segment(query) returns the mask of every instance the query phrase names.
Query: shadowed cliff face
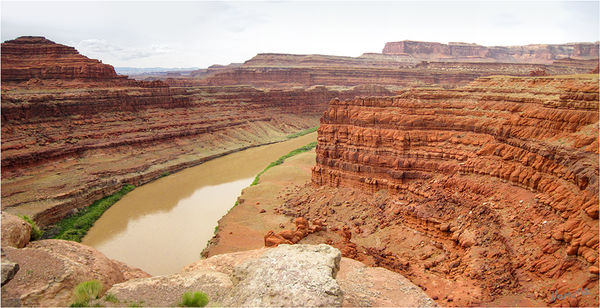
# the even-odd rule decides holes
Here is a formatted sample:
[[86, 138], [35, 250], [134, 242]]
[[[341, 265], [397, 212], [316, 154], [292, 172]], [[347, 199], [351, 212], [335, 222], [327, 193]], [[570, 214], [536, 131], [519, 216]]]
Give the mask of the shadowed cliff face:
[[[580, 304], [591, 305], [597, 301], [598, 245], [598, 75], [577, 76], [528, 78], [504, 77], [481, 78], [467, 86], [453, 90], [406, 90], [393, 97], [374, 97], [331, 101], [321, 120], [317, 150], [317, 163], [312, 172], [312, 182], [322, 187], [318, 189], [307, 187], [305, 192], [289, 198], [286, 205], [290, 213], [330, 222], [345, 218], [359, 245], [359, 258], [394, 268], [424, 286], [441, 288], [449, 279], [456, 306], [489, 302], [515, 292], [556, 306], [565, 302], [551, 301], [551, 292], [565, 293], [578, 288], [591, 286], [596, 291], [590, 296], [576, 299]], [[411, 246], [411, 238], [422, 239], [424, 244]], [[330, 207], [348, 201], [347, 207]], [[463, 288], [472, 283], [471, 292]]]

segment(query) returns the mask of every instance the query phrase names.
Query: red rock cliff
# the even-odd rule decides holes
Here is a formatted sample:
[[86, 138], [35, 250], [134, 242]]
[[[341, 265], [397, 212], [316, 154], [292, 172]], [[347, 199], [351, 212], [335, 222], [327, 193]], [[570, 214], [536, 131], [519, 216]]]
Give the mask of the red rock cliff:
[[[578, 299], [568, 304], [592, 305], [597, 300], [598, 248], [598, 134], [599, 98], [598, 77], [575, 76], [562, 78], [540, 77], [535, 78], [499, 77], [481, 78], [467, 86], [454, 90], [407, 90], [394, 97], [368, 97], [349, 100], [333, 100], [321, 119], [317, 149], [317, 165], [313, 168], [312, 182], [318, 185], [354, 188], [371, 194], [386, 189], [393, 197], [383, 204], [375, 203], [379, 228], [395, 225], [405, 226], [434, 242], [445, 243], [431, 248], [432, 252], [420, 259], [411, 259], [411, 272], [429, 286], [431, 281], [458, 274], [461, 280], [481, 280], [474, 285], [487, 286], [484, 292], [490, 301], [514, 288], [524, 288], [548, 304], [557, 305], [562, 303], [551, 299], [550, 292], [564, 293], [583, 286], [595, 290], [589, 297]], [[437, 268], [438, 261], [423, 261], [440, 254], [459, 260]], [[472, 293], [463, 303], [476, 303], [482, 299]], [[378, 258], [387, 258], [394, 246], [389, 244]], [[427, 276], [436, 269], [441, 275]]]
[[118, 78], [114, 68], [97, 60], [90, 59], [78, 53], [75, 48], [55, 43], [43, 37], [26, 36], [4, 42], [1, 46], [2, 60], [2, 82], [19, 81], [24, 81], [35, 78], [38, 79], [56, 79], [67, 80], [72, 79], [95, 80], [106, 80]]
[[441, 60], [456, 59], [454, 60], [477, 59], [483, 61], [529, 63], [544, 63], [548, 64], [555, 60], [563, 58], [592, 59], [599, 57], [599, 43], [593, 43], [544, 44], [536, 44], [521, 46], [508, 46], [510, 47], [498, 46], [488, 47], [475, 44], [461, 43], [453, 43], [445, 44], [433, 42], [409, 41], [390, 42], [386, 43], [382, 53], [386, 55], [409, 55], [420, 60]]

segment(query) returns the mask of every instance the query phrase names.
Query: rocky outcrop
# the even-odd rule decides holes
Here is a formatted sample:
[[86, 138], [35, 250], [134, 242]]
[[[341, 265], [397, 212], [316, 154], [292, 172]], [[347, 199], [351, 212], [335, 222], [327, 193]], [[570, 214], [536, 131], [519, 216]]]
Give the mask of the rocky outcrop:
[[218, 255], [199, 261], [184, 268], [183, 272], [171, 275], [137, 279], [114, 285], [108, 292], [118, 298], [121, 304], [142, 301], [149, 306], [174, 306], [185, 292], [203, 291], [211, 298], [209, 305], [218, 306], [331, 306], [377, 306], [383, 304], [394, 306], [435, 306], [434, 302], [419, 289], [400, 275], [381, 268], [368, 268], [357, 262], [341, 257], [339, 251], [327, 245], [281, 245], [276, 248], [245, 251]]
[[59, 240], [44, 240], [32, 242], [24, 248], [3, 247], [6, 257], [2, 258], [19, 265], [19, 270], [13, 278], [2, 287], [2, 306], [10, 306], [16, 303], [25, 306], [69, 306], [73, 300], [73, 289], [81, 282], [95, 279], [100, 281], [106, 290], [114, 284], [122, 282], [131, 277], [141, 278], [150, 276], [141, 270], [128, 267], [116, 263], [94, 249], [75, 242]]
[[335, 279], [338, 271], [341, 255], [339, 251], [327, 245], [297, 245], [293, 246], [283, 245], [279, 248], [269, 250], [258, 259], [245, 262], [234, 269], [233, 280], [235, 284], [229, 295], [222, 303], [226, 306], [307, 306], [320, 307], [341, 306], [343, 295], [342, 291]]
[[90, 59], [78, 53], [73, 47], [57, 44], [43, 37], [29, 36], [25, 36], [12, 40], [5, 41], [1, 46], [2, 60], [2, 82], [17, 82], [26, 81], [32, 79], [55, 79], [66, 80], [79, 79], [91, 81], [104, 81], [118, 78], [114, 68], [97, 60]]
[[7, 261], [4, 260], [4, 256], [3, 254], [3, 259], [1, 263], [1, 285], [4, 286], [8, 281], [12, 280], [18, 271], [19, 269], [19, 265], [13, 262]]
[[[312, 183], [337, 188], [341, 191], [311, 188], [287, 200], [284, 213], [322, 220], [332, 227], [332, 222], [346, 221], [358, 247], [358, 258], [399, 271], [418, 283], [429, 288], [447, 279], [459, 279], [462, 285], [472, 283], [481, 291], [455, 295], [452, 303], [459, 305], [493, 302], [516, 288], [524, 288], [549, 305], [561, 304], [551, 300], [549, 290], [563, 291], [597, 285], [598, 215], [598, 77], [573, 76], [569, 77], [492, 77], [479, 79], [465, 87], [452, 90], [413, 89], [400, 92], [398, 96], [386, 98], [374, 97], [349, 100], [332, 100], [322, 119], [317, 146], [317, 165], [313, 168]], [[431, 244], [414, 245], [391, 236], [404, 232], [419, 234], [415, 238]], [[592, 296], [578, 299], [580, 304], [590, 305], [598, 296], [596, 291]], [[443, 280], [430, 275], [430, 271], [442, 273]]]
[[433, 300], [427, 296], [423, 290], [413, 284], [406, 278], [393, 272], [380, 267], [370, 267], [358, 261], [347, 258], [342, 258], [340, 264], [340, 269], [337, 276], [337, 280], [341, 288], [344, 292], [343, 307], [430, 307], [437, 306]]
[[454, 61], [471, 61], [475, 60], [484, 61], [514, 63], [544, 63], [549, 64], [558, 59], [564, 58], [587, 59], [597, 59], [599, 55], [599, 42], [593, 43], [544, 44], [536, 44], [521, 46], [498, 46], [488, 47], [475, 44], [452, 42], [448, 44], [433, 42], [410, 41], [391, 42], [387, 42], [382, 52], [385, 55], [408, 55], [418, 60], [435, 61], [452, 59]]
[[26, 246], [29, 242], [32, 229], [31, 225], [22, 219], [16, 216], [3, 212], [1, 214], [1, 235], [2, 233], [1, 243], [2, 247], [10, 247], [21, 248]]

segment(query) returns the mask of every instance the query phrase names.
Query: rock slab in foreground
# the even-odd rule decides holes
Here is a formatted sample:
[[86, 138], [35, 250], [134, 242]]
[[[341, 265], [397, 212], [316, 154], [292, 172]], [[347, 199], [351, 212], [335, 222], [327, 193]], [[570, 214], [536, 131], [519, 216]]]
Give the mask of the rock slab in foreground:
[[335, 278], [338, 271], [341, 257], [339, 250], [327, 245], [284, 245], [268, 251], [257, 259], [248, 261], [236, 267], [233, 274], [234, 286], [229, 295], [222, 303], [226, 306], [340, 306], [343, 298], [342, 292]]
[[[136, 279], [113, 285], [107, 292], [116, 296], [121, 306], [142, 302], [144, 306], [174, 306], [181, 300], [181, 296], [186, 292], [202, 291], [210, 297], [209, 306], [266, 307], [270, 306], [303, 307], [326, 306], [334, 307], [347, 306], [410, 306], [419, 307], [436, 306], [435, 302], [416, 286], [401, 275], [382, 268], [368, 267], [357, 261], [341, 257], [339, 250], [327, 245], [283, 245], [273, 248], [267, 248], [216, 255], [186, 266], [181, 273], [170, 275]], [[102, 305], [113, 306], [113, 303], [103, 302]]]
[[73, 301], [73, 289], [81, 282], [95, 279], [100, 281], [106, 289], [116, 283], [122, 282], [131, 277], [148, 277], [149, 275], [142, 271], [118, 264], [93, 248], [72, 241], [56, 240], [42, 240], [29, 243], [25, 248], [3, 247], [5, 255], [3, 262], [9, 261], [18, 264], [20, 268], [16, 275], [2, 287], [2, 306], [13, 306], [19, 303], [24, 306], [69, 306]]

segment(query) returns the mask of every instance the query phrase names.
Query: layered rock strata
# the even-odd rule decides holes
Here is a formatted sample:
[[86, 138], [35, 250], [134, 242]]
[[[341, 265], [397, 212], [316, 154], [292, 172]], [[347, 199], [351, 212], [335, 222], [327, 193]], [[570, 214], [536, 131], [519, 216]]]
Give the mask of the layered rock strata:
[[307, 87], [288, 89], [259, 89], [245, 86], [176, 88], [159, 81], [136, 81], [115, 74], [112, 67], [78, 54], [75, 49], [37, 37], [24, 37], [2, 44], [2, 208], [11, 213], [31, 215], [41, 226], [48, 225], [104, 196], [116, 192], [126, 183], [140, 185], [168, 173], [201, 163], [212, 158], [253, 146], [284, 140], [286, 135], [317, 125], [319, 115], [326, 107], [326, 102], [335, 97], [349, 98], [359, 95], [388, 95], [393, 93], [380, 86], [361, 86], [350, 88]]
[[238, 67], [229, 68], [202, 78], [170, 78], [165, 81], [172, 85], [182, 86], [205, 85], [246, 85], [276, 87], [324, 85], [337, 85], [352, 86], [364, 84], [374, 84], [386, 86], [405, 87], [428, 86], [436, 85], [448, 88], [466, 84], [479, 77], [494, 75], [528, 76], [531, 71], [545, 71], [549, 75], [588, 73], [593, 69], [594, 59], [589, 62], [574, 62], [564, 61], [557, 64], [526, 63], [472, 62], [464, 61], [458, 62], [448, 59], [443, 62], [421, 62], [414, 59], [408, 62], [399, 61], [392, 56], [384, 55], [382, 59], [373, 60], [369, 57], [360, 57], [356, 58], [312, 55], [286, 55], [260, 54]]
[[26, 81], [32, 79], [63, 79], [108, 80], [118, 78], [112, 66], [104, 64], [97, 60], [90, 59], [78, 53], [75, 48], [55, 43], [43, 37], [27, 36], [4, 42], [1, 47], [2, 57], [2, 82], [17, 81]]
[[[595, 289], [590, 296], [569, 300], [569, 304], [590, 304], [597, 301], [598, 244], [598, 75], [565, 77], [497, 77], [481, 78], [465, 87], [453, 90], [413, 89], [400, 92], [398, 96], [359, 98], [351, 100], [332, 100], [321, 121], [317, 149], [317, 163], [312, 172], [312, 182], [318, 185], [352, 188], [365, 196], [312, 189], [288, 199], [283, 212], [330, 223], [348, 215], [353, 217], [348, 231], [358, 235], [359, 254], [377, 264], [385, 264], [429, 287], [450, 277], [474, 286], [457, 305], [492, 302], [516, 290], [527, 290], [550, 305], [565, 304], [550, 297], [551, 289], [560, 294], [580, 288]], [[408, 257], [401, 247], [408, 245], [394, 238], [412, 231], [426, 242], [435, 243], [425, 255]], [[374, 236], [384, 244], [373, 245]]]
[[277, 87], [327, 85], [337, 85], [352, 86], [364, 84], [373, 84], [398, 87], [430, 86], [435, 85], [449, 88], [464, 85], [480, 77], [496, 75], [525, 76], [535, 76], [589, 73], [598, 66], [598, 43], [543, 44], [520, 46], [503, 46], [487, 47], [475, 44], [457, 43], [444, 44], [431, 42], [403, 41], [386, 43], [382, 53], [366, 53], [358, 57], [331, 56], [325, 55], [302, 55], [267, 53], [261, 53], [240, 65], [221, 66], [205, 70], [199, 70], [197, 74], [187, 77], [166, 78], [166, 82], [173, 86], [224, 85], [248, 85], [264, 87]]
[[415, 59], [428, 61], [432, 60], [437, 61], [447, 59], [451, 59], [455, 61], [470, 61], [477, 60], [482, 61], [516, 63], [545, 63], [549, 64], [555, 60], [564, 58], [587, 59], [597, 59], [599, 55], [599, 42], [591, 43], [544, 44], [534, 44], [522, 46], [494, 46], [490, 47], [474, 44], [452, 42], [448, 44], [433, 42], [411, 41], [406, 40], [397, 42], [387, 42], [381, 53], [387, 55], [407, 55]]

